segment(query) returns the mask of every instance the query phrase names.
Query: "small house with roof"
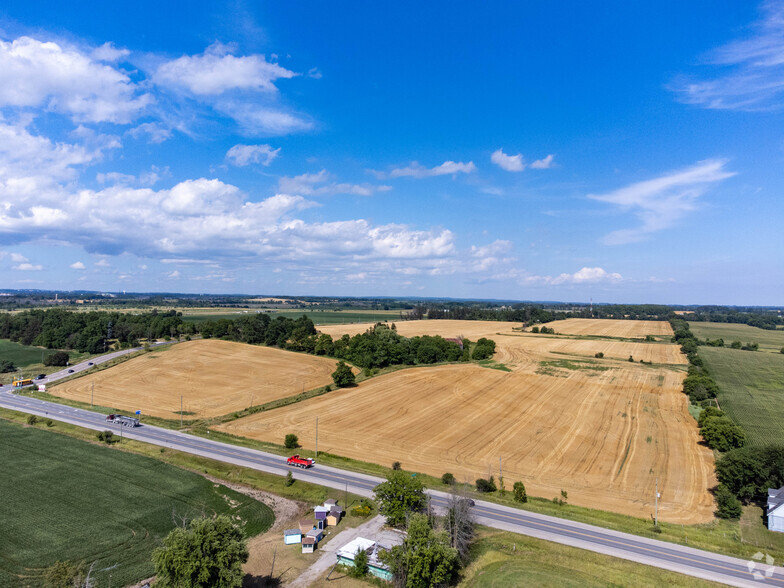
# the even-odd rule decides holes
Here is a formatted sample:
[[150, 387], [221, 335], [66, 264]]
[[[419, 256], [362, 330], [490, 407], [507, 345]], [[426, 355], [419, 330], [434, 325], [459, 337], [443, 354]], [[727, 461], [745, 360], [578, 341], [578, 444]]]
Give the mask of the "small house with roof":
[[330, 506], [319, 505], [314, 508], [314, 513], [316, 521], [320, 520], [322, 521], [326, 520], [327, 515], [330, 511]]
[[342, 509], [335, 504], [327, 515], [326, 521], [327, 525], [332, 526], [336, 526], [340, 521], [342, 517], [343, 513]]
[[337, 563], [354, 567], [354, 558], [358, 552], [364, 550], [368, 556], [368, 569], [369, 573], [376, 577], [389, 581], [393, 580], [393, 575], [389, 568], [379, 560], [379, 552], [382, 548], [374, 541], [360, 537], [358, 537], [337, 550]]
[[308, 536], [302, 537], [302, 553], [313, 553], [315, 548], [316, 542], [315, 538]]
[[301, 529], [297, 528], [293, 529], [284, 530], [284, 544], [288, 545], [300, 543], [302, 539]]
[[306, 537], [313, 537], [317, 543], [323, 539], [323, 530], [317, 528], [313, 528], [315, 529], [312, 529], [306, 533]]
[[772, 531], [784, 532], [784, 487], [777, 489], [768, 489], [767, 511], [768, 525], [768, 529]]

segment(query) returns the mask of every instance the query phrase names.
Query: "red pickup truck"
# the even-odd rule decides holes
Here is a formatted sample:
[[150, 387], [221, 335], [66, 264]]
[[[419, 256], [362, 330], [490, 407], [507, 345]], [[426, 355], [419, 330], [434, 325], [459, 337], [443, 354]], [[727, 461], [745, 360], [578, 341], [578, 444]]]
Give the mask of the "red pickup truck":
[[303, 468], [308, 468], [314, 465], [314, 459], [310, 458], [302, 458], [297, 454], [287, 459], [287, 465]]

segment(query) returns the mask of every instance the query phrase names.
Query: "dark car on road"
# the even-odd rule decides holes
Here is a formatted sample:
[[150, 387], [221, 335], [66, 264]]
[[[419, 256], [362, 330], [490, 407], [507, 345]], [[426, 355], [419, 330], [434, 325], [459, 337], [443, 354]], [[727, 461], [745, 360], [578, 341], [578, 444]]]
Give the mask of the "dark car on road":
[[93, 366], [93, 362], [88, 362], [88, 366]]
[[69, 373], [74, 373], [74, 370], [73, 369], [69, 369], [68, 372]]
[[39, 380], [45, 378], [46, 376], [46, 374], [40, 374], [35, 378]]

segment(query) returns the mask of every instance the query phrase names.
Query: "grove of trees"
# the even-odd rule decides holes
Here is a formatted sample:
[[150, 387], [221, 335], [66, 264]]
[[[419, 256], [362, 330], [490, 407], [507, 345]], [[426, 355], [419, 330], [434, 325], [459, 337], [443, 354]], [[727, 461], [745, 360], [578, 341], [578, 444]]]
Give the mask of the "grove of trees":
[[244, 535], [228, 516], [221, 515], [213, 518], [201, 518], [193, 520], [185, 527], [179, 527], [172, 530], [163, 541], [163, 545], [152, 553], [157, 577], [156, 588], [238, 588], [242, 586], [244, 574], [242, 568], [249, 555]]

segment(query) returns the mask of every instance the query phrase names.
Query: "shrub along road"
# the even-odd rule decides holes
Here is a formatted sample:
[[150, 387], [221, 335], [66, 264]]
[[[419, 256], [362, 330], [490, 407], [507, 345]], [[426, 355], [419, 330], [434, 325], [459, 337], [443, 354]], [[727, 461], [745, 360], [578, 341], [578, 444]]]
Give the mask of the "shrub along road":
[[[478, 500], [472, 511], [478, 523], [493, 527], [556, 542], [735, 586], [784, 586], [784, 569], [780, 567], [770, 568], [761, 563], [749, 562], [739, 559], [605, 529], [599, 527], [497, 505]], [[95, 430], [120, 429], [124, 437], [283, 476], [292, 470], [280, 456], [193, 436], [177, 431], [146, 425], [131, 429], [110, 425], [105, 421], [105, 415], [24, 396], [15, 396], [10, 386], [0, 387], [0, 407], [46, 417]], [[376, 477], [319, 465], [311, 469], [293, 471], [294, 477], [310, 483], [348, 491], [358, 495], [371, 496], [373, 488], [384, 480]], [[428, 490], [433, 507], [445, 507], [449, 499], [448, 493]], [[67, 371], [49, 375], [48, 382], [70, 375]], [[76, 373], [88, 368], [86, 363], [71, 367]], [[106, 361], [103, 357], [91, 360], [96, 364]]]

